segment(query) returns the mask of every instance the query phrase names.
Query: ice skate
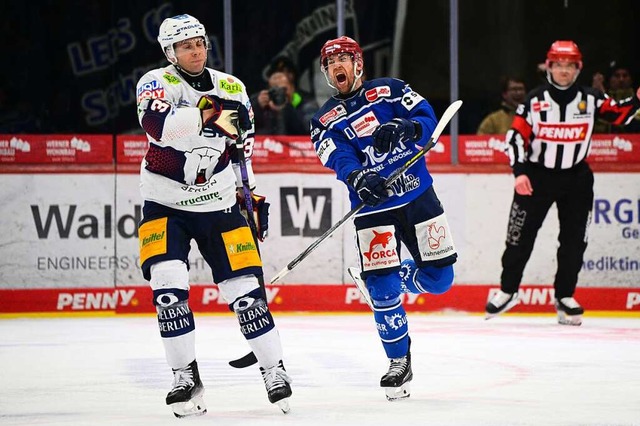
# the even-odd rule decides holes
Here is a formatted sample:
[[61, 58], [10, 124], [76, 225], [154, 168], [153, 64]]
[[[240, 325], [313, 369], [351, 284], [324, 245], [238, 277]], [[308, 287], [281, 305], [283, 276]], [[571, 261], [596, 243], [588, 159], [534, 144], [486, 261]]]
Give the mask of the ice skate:
[[518, 291], [512, 294], [506, 293], [500, 290], [495, 294], [487, 304], [485, 308], [486, 314], [485, 319], [490, 319], [496, 316], [509, 310], [518, 303]]
[[174, 376], [173, 388], [167, 395], [166, 400], [166, 404], [171, 406], [175, 416], [179, 418], [204, 415], [207, 411], [203, 400], [204, 388], [199, 376], [197, 363], [195, 360], [184, 368], [173, 370]]
[[292, 390], [290, 386], [292, 379], [288, 376], [281, 360], [276, 366], [266, 369], [260, 368], [267, 392], [269, 401], [273, 404], [277, 404], [282, 411], [286, 414], [290, 411], [289, 398], [292, 394]]
[[388, 372], [380, 379], [380, 386], [385, 388], [386, 397], [388, 401], [393, 401], [410, 397], [410, 382], [413, 376], [411, 365], [411, 355], [409, 350], [406, 356], [399, 358], [394, 358], [390, 360], [390, 364]]
[[364, 300], [373, 311], [373, 304], [365, 283], [362, 279], [360, 274], [361, 272], [359, 268], [355, 267], [349, 267], [348, 272], [351, 277], [356, 285], [362, 296]]
[[576, 300], [572, 297], [564, 297], [555, 301], [555, 305], [558, 317], [558, 324], [567, 325], [579, 326], [582, 322], [582, 317], [584, 310]]

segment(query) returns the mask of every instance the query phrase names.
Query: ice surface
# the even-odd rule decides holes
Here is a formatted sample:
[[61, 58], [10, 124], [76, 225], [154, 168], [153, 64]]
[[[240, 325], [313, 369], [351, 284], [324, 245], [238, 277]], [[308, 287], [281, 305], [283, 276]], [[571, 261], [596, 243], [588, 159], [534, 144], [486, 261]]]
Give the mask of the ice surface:
[[409, 314], [414, 374], [410, 399], [389, 403], [377, 382], [388, 366], [370, 315], [276, 314], [285, 353], [285, 365], [294, 380], [290, 414], [286, 415], [268, 402], [258, 368], [232, 369], [226, 362], [249, 351], [234, 317], [196, 315], [198, 361], [205, 388], [206, 416], [178, 421], [163, 401], [173, 378], [167, 365], [154, 316], [0, 319], [0, 425], [173, 425], [177, 424], [256, 425], [640, 425], [640, 319], [586, 317], [582, 327], [558, 326], [552, 316], [501, 316], [486, 322], [481, 316]]

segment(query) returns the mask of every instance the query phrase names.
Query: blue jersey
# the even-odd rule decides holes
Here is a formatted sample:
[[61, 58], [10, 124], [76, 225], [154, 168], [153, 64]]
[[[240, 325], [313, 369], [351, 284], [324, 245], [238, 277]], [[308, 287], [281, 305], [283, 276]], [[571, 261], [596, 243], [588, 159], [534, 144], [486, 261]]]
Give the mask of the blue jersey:
[[[364, 82], [360, 89], [346, 97], [337, 95], [329, 99], [311, 120], [311, 138], [318, 156], [323, 165], [334, 170], [338, 179], [345, 183], [350, 173], [358, 169], [371, 169], [386, 178], [420, 150], [419, 146], [427, 143], [437, 123], [432, 107], [424, 98], [410, 88], [408, 84], [398, 79], [382, 78]], [[419, 161], [411, 167], [391, 186], [395, 194], [386, 202], [376, 207], [366, 207], [361, 210], [360, 214], [402, 206], [414, 200], [431, 186], [433, 181], [424, 161]], [[392, 152], [380, 154], [374, 151], [372, 133], [378, 126], [398, 117], [416, 121], [421, 124], [422, 132], [420, 140], [405, 144], [399, 143]], [[356, 191], [347, 183], [352, 207], [358, 206], [361, 202]]]

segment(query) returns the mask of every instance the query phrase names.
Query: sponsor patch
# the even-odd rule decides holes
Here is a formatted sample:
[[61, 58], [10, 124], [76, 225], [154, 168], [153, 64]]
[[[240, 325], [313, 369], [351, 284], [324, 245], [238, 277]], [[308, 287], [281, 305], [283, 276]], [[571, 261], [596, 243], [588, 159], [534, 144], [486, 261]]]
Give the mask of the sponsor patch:
[[363, 229], [357, 231], [359, 248], [361, 256], [363, 271], [367, 271], [388, 268], [400, 265], [400, 259], [397, 252], [397, 242], [394, 235], [395, 229], [392, 225]]
[[381, 97], [387, 97], [391, 96], [391, 91], [390, 87], [385, 85], [386, 86], [381, 86], [373, 88], [365, 92], [365, 97], [369, 102], [373, 102]]
[[230, 94], [235, 94], [242, 93], [242, 85], [234, 80], [235, 79], [228, 77], [230, 78], [228, 78], [224, 80], [220, 80], [219, 85], [220, 88]]
[[549, 111], [553, 108], [551, 108], [551, 103], [548, 101], [542, 101], [538, 102], [534, 102], [532, 105], [532, 111], [534, 112]]
[[371, 135], [374, 131], [380, 124], [375, 115], [371, 110], [369, 112], [351, 123], [351, 127], [353, 128], [355, 132], [358, 137], [365, 137]]
[[418, 245], [420, 252], [422, 261], [438, 260], [448, 257], [456, 252], [448, 223], [445, 215], [443, 212], [441, 215], [421, 223], [415, 224], [416, 233], [418, 240]]
[[165, 97], [165, 91], [161, 83], [155, 80], [152, 81], [145, 83], [138, 88], [137, 93], [137, 100], [138, 104], [145, 99], [160, 99]]
[[345, 107], [341, 105], [337, 105], [329, 111], [320, 117], [319, 122], [324, 126], [335, 120], [340, 117], [345, 116], [347, 112], [346, 111]]
[[417, 93], [413, 91], [411, 91], [403, 95], [401, 102], [404, 107], [409, 111], [410, 111], [420, 102], [425, 99], [422, 96]]
[[166, 73], [163, 75], [163, 79], [167, 81], [169, 84], [176, 85], [180, 84], [181, 80], [177, 77], [173, 75]]
[[245, 226], [231, 231], [225, 232], [221, 234], [224, 242], [227, 255], [232, 271], [234, 271], [249, 267], [261, 267], [262, 263], [258, 253], [257, 247], [251, 233], [250, 228]]
[[321, 140], [317, 146], [316, 151], [318, 157], [323, 165], [326, 164], [332, 152], [334, 152], [337, 148], [331, 137]]
[[141, 266], [148, 258], [158, 255], [165, 254], [167, 251], [167, 239], [166, 235], [167, 225], [167, 217], [146, 222], [139, 227], [139, 239], [140, 261]]
[[551, 142], [560, 142], [558, 143], [567, 142], [583, 142], [586, 136], [588, 129], [588, 123], [572, 124], [552, 124], [540, 123], [538, 131], [536, 136], [541, 139]]

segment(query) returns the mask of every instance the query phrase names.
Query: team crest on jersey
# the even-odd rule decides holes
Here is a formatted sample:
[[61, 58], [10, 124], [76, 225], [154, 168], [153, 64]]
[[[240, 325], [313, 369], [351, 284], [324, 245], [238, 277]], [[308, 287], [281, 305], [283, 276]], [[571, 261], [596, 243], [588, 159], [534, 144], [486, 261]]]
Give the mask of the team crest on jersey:
[[365, 92], [365, 97], [369, 102], [373, 102], [381, 97], [391, 97], [391, 90], [389, 86], [380, 86], [371, 89]]
[[535, 102], [532, 104], [532, 108], [533, 112], [551, 111], [551, 103], [548, 101], [541, 101], [539, 102]]
[[347, 112], [343, 105], [338, 105], [329, 111], [320, 117], [319, 122], [324, 126], [325, 126], [340, 117], [345, 116]]
[[228, 77], [228, 78], [224, 80], [220, 80], [219, 85], [220, 88], [230, 94], [235, 94], [242, 93], [242, 88], [241, 84], [237, 82], [232, 78]]
[[153, 81], [145, 83], [138, 88], [137, 93], [137, 100], [138, 104], [145, 99], [162, 99], [165, 95], [165, 91], [161, 83], [154, 79]]
[[369, 112], [351, 123], [351, 127], [353, 128], [355, 132], [358, 137], [363, 137], [370, 136], [374, 131], [380, 124], [373, 112], [369, 110]]

